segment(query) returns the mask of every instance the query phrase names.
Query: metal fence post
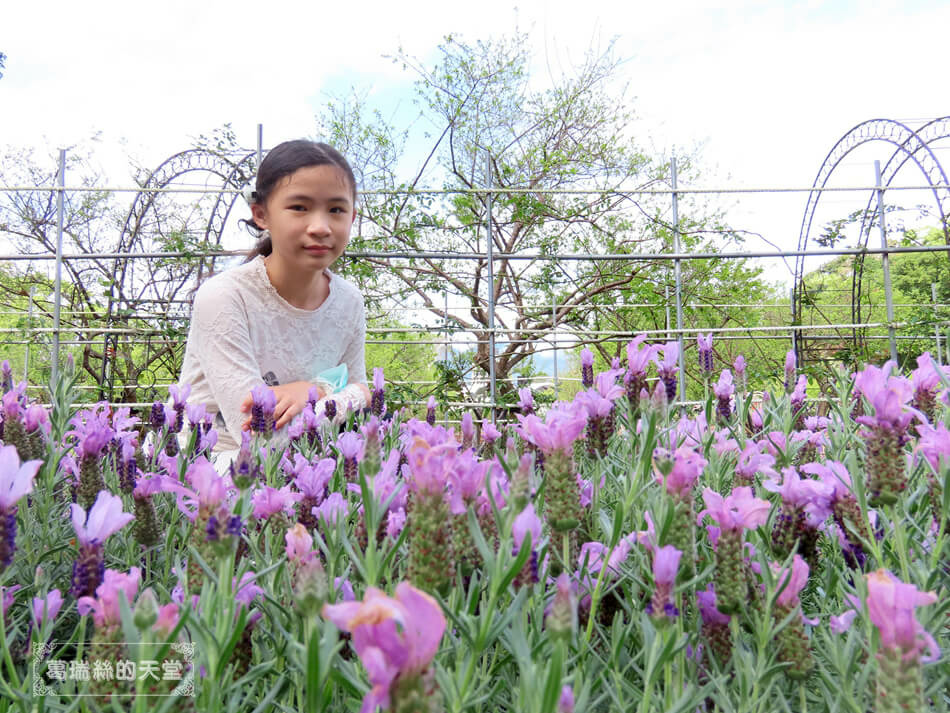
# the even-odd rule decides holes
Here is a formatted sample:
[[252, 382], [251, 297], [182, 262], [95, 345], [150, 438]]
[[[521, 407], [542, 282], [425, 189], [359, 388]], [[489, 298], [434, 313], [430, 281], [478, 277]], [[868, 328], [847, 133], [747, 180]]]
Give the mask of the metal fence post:
[[32, 339], [33, 317], [34, 312], [35, 286], [31, 286], [29, 292], [28, 314], [27, 323], [27, 335], [24, 354], [24, 381], [29, 382], [29, 373], [30, 347]]
[[888, 335], [891, 359], [896, 362], [898, 357], [896, 346], [896, 331], [893, 325], [894, 319], [894, 311], [891, 280], [887, 247], [886, 229], [883, 196], [884, 190], [882, 184], [880, 161], [875, 160], [874, 164], [875, 172], [875, 182], [877, 197], [881, 243], [881, 248], [886, 251], [882, 253], [882, 260], [888, 327]]
[[492, 185], [493, 181], [490, 152], [486, 152], [486, 218], [487, 222], [486, 231], [486, 239], [488, 278], [488, 308], [489, 330], [489, 374], [490, 386], [491, 418], [493, 424], [496, 418], [496, 385], [495, 362], [495, 323], [493, 247], [492, 216]]
[[557, 348], [557, 299], [555, 296], [552, 300], [552, 336], [553, 358], [553, 369], [555, 400], [557, 400], [559, 395], [558, 353]]
[[[937, 365], [942, 364], [942, 352], [940, 328], [939, 322], [935, 326], [936, 356]], [[937, 283], [931, 283], [931, 292], [935, 318], [938, 310], [937, 307], [938, 302], [937, 293]]]
[[60, 357], [60, 322], [61, 314], [63, 253], [62, 249], [64, 226], [64, 196], [66, 161], [66, 149], [61, 149], [59, 155], [59, 167], [57, 181], [57, 235], [55, 265], [54, 292], [53, 339], [51, 378], [51, 385], [57, 382]]
[[[680, 353], [678, 375], [679, 386], [678, 391], [680, 400], [686, 401], [684, 365], [685, 361], [683, 332], [682, 282], [681, 273], [681, 259], [677, 257], [674, 261], [675, 294], [677, 329], [677, 339]], [[678, 224], [677, 164], [675, 155], [672, 155], [671, 162], [672, 216], [674, 243], [674, 252], [679, 255], [681, 251], [680, 236]]]
[[796, 337], [795, 322], [796, 315], [795, 304], [795, 287], [790, 287], [790, 307], [792, 323], [791, 340], [791, 348], [795, 355], [797, 364], [800, 358], [801, 360], [801, 356], [799, 353], [798, 345]]
[[665, 287], [665, 320], [666, 338], [668, 342], [671, 337], [670, 331], [671, 329], [671, 316], [669, 302], [669, 286], [668, 283]]
[[257, 128], [256, 163], [255, 170], [259, 170], [262, 160], [263, 134], [263, 125], [258, 123]]

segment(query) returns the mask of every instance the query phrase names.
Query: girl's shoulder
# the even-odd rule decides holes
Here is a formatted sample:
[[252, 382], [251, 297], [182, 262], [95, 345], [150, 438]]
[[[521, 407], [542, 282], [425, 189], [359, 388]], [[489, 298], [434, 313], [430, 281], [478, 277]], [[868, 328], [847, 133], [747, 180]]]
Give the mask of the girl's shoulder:
[[331, 278], [330, 286], [331, 292], [336, 292], [336, 298], [344, 301], [348, 303], [352, 303], [362, 307], [363, 303], [363, 297], [358, 287], [352, 282], [334, 272], [328, 270]]
[[195, 293], [194, 304], [194, 309], [220, 309], [230, 304], [236, 305], [245, 302], [248, 296], [261, 291], [260, 278], [261, 266], [257, 264], [260, 258], [234, 267], [228, 268], [221, 272], [214, 274], [200, 285]]

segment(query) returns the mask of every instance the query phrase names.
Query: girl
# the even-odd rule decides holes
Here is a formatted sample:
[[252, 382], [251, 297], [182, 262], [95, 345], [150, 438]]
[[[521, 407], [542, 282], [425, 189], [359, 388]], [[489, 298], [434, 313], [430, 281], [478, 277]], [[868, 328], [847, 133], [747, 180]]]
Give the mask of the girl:
[[[319, 415], [331, 395], [341, 417], [347, 410], [364, 408], [369, 400], [364, 361], [365, 317], [362, 297], [355, 286], [328, 269], [346, 248], [355, 216], [356, 182], [346, 158], [329, 145], [301, 140], [286, 142], [272, 149], [260, 165], [251, 202], [252, 217], [246, 224], [260, 236], [244, 265], [222, 272], [203, 283], [196, 294], [179, 384], [191, 384], [191, 401], [202, 404], [214, 415], [219, 437], [215, 449], [218, 463], [240, 446], [242, 430], [250, 428], [251, 389], [265, 383], [276, 393], [275, 428], [287, 425], [306, 406], [311, 388], [317, 387]], [[338, 376], [345, 366], [349, 384], [338, 391], [319, 375], [333, 369]]]

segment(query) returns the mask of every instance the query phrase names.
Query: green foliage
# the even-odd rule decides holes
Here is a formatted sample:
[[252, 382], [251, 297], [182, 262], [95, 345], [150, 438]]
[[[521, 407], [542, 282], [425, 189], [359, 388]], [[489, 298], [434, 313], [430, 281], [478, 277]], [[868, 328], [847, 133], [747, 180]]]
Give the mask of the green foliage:
[[[839, 339], [813, 345], [807, 356], [810, 361], [843, 361], [850, 364], [881, 363], [889, 358], [886, 323], [887, 317], [883, 262], [880, 255], [840, 256], [805, 277], [804, 317], [812, 323], [846, 324], [859, 317], [860, 321], [885, 325], [857, 330], [836, 330]], [[932, 285], [936, 287], [936, 302], [946, 304], [950, 298], [950, 258], [946, 252], [902, 253], [888, 255], [895, 318], [899, 360], [902, 366], [912, 366], [917, 355], [926, 350], [935, 351], [935, 329], [946, 332], [950, 309], [933, 307]], [[944, 245], [946, 237], [938, 227], [919, 234], [912, 230], [903, 230], [889, 238], [889, 245], [899, 247]], [[852, 308], [852, 299], [859, 308]], [[852, 222], [860, 218], [852, 215]]]
[[[420, 307], [480, 340], [472, 362], [477, 371], [488, 372], [489, 287], [495, 294], [498, 351], [495, 369], [503, 402], [515, 399], [512, 377], [525, 367], [553, 326], [624, 332], [661, 327], [663, 310], [616, 310], [619, 300], [659, 302], [671, 277], [668, 266], [639, 261], [515, 260], [507, 255], [623, 254], [671, 249], [670, 201], [628, 192], [668, 182], [667, 160], [649, 155], [639, 145], [629, 99], [615, 81], [620, 60], [610, 46], [604, 53], [587, 53], [578, 64], [541, 86], [529, 73], [530, 56], [525, 34], [515, 34], [473, 43], [447, 36], [433, 62], [424, 62], [398, 51], [393, 60], [414, 77], [422, 137], [398, 127], [369, 105], [363, 91], [330, 103], [321, 117], [319, 133], [349, 156], [365, 190], [383, 191], [363, 196], [351, 251], [397, 251], [416, 255], [403, 258], [350, 257], [346, 265], [370, 301]], [[725, 265], [694, 263], [685, 271], [686, 292], [695, 303], [714, 304], [742, 288], [755, 295], [769, 292], [757, 270], [740, 261]], [[719, 215], [684, 199], [680, 228], [686, 248], [708, 249], [740, 243]], [[487, 261], [417, 255], [421, 252], [485, 253], [488, 216], [495, 255], [491, 277]], [[400, 178], [408, 147], [427, 142], [407, 181]], [[697, 324], [706, 328], [733, 320], [746, 323], [746, 315], [733, 311], [707, 322], [697, 313]], [[681, 160], [684, 180], [696, 174], [690, 156]], [[454, 297], [447, 316], [440, 295], [445, 290]], [[423, 185], [441, 185], [444, 194], [421, 191]]]

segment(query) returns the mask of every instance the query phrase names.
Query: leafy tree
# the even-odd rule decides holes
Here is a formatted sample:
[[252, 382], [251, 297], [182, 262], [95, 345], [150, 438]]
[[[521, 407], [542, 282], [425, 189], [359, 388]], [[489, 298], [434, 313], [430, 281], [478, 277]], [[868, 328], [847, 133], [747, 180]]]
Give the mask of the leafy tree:
[[[75, 361], [90, 383], [101, 384], [104, 367], [112, 370], [112, 378], [120, 387], [118, 400], [135, 401], [142, 399], [141, 390], [178, 374], [187, 313], [186, 299], [193, 284], [199, 260], [190, 258], [158, 259], [149, 261], [93, 257], [115, 251], [117, 234], [123, 229], [125, 213], [113, 194], [95, 188], [105, 183], [91, 162], [91, 149], [82, 146], [67, 152], [67, 170], [71, 183], [85, 189], [64, 194], [63, 252], [91, 256], [63, 261], [62, 330], [82, 346]], [[19, 253], [46, 256], [55, 254], [57, 237], [57, 192], [43, 189], [55, 185], [58, 170], [54, 162], [38, 162], [31, 150], [9, 149], [0, 163], [0, 181], [10, 185], [34, 185], [38, 190], [5, 193], [0, 196], [0, 235]], [[124, 247], [128, 252], [201, 251], [208, 249], [198, 228], [203, 211], [195, 204], [185, 206], [162, 199], [146, 221], [137, 222]], [[52, 280], [52, 261], [45, 261], [46, 272], [30, 271], [16, 275], [17, 290], [6, 292], [0, 302], [7, 309], [20, 305], [33, 284], [45, 295]], [[37, 319], [52, 324], [52, 299], [37, 302]], [[128, 330], [117, 338], [117, 348], [106, 341], [105, 327]], [[110, 291], [116, 304], [111, 321], [106, 319]], [[143, 340], [140, 329], [149, 332]]]
[[[322, 117], [320, 133], [352, 159], [365, 191], [351, 251], [401, 253], [399, 258], [371, 256], [348, 259], [345, 273], [358, 281], [370, 301], [418, 305], [478, 339], [472, 364], [483, 373], [489, 370], [490, 303], [496, 305], [496, 377], [509, 398], [514, 371], [529, 361], [556, 323], [560, 328], [633, 330], [659, 324], [664, 310], [622, 315], [614, 308], [619, 296], [657, 298], [667, 280], [667, 268], [641, 261], [563, 259], [568, 253], [601, 255], [659, 251], [673, 247], [668, 224], [669, 199], [636, 192], [668, 185], [668, 162], [648, 155], [635, 141], [636, 124], [624, 90], [615, 88], [619, 61], [611, 50], [588, 54], [581, 63], [540, 89], [530, 76], [526, 36], [515, 36], [471, 44], [448, 36], [434, 62], [428, 65], [401, 52], [394, 59], [414, 76], [422, 137], [396, 128], [358, 94], [331, 103]], [[687, 292], [713, 304], [717, 293], [705, 288], [743, 276], [756, 284], [757, 272], [739, 263], [722, 268], [712, 264], [686, 264]], [[725, 228], [697, 206], [694, 221], [680, 226], [694, 235], [683, 244], [710, 247]], [[400, 178], [409, 145], [415, 152], [421, 141], [428, 141], [408, 181]], [[491, 278], [487, 258], [459, 259], [456, 254], [486, 254], [489, 215], [494, 264]], [[467, 309], [444, 312], [442, 290], [462, 296]], [[688, 157], [682, 161], [685, 178], [694, 173]], [[424, 192], [419, 187], [434, 184], [443, 192]], [[738, 238], [727, 231], [728, 242]]]

